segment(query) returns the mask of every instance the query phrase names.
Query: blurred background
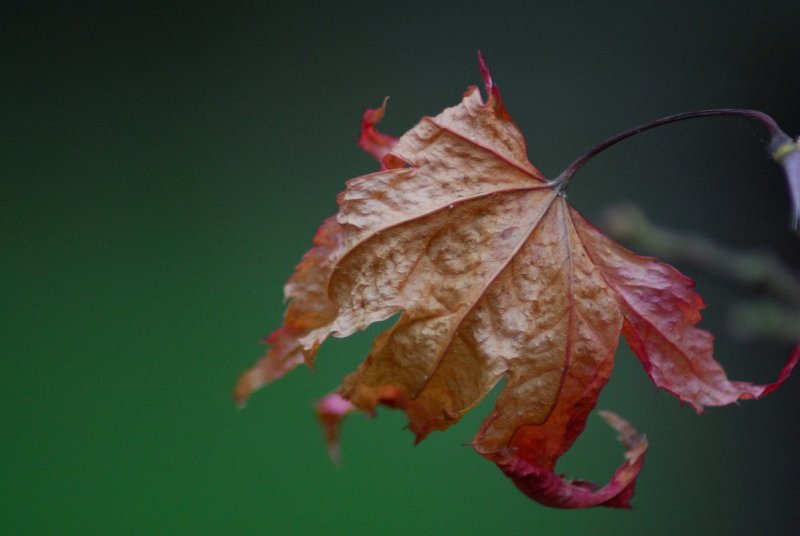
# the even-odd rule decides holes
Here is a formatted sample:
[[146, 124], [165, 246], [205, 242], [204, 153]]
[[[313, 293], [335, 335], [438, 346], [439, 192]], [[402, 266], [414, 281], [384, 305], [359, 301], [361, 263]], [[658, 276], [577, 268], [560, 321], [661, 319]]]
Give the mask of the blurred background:
[[[259, 340], [282, 322], [282, 285], [308, 246], [318, 223], [336, 211], [335, 198], [346, 179], [373, 171], [376, 164], [355, 146], [361, 113], [391, 95], [383, 130], [396, 135], [458, 101], [468, 85], [480, 83], [475, 51], [482, 49], [511, 113], [527, 137], [530, 160], [551, 177], [585, 149], [618, 131], [663, 115], [708, 107], [748, 107], [770, 112], [792, 136], [800, 133], [799, 2], [428, 2], [310, 3], [296, 2], [176, 5], [135, 2], [4, 2], [0, 8], [0, 252], [0, 534], [800, 534], [799, 379], [795, 377], [761, 401], [696, 413], [655, 388], [623, 343], [599, 407], [616, 411], [647, 433], [651, 446], [631, 510], [550, 510], [526, 499], [495, 467], [464, 446], [491, 408], [490, 400], [451, 429], [414, 446], [401, 414], [384, 409], [372, 420], [356, 416], [345, 423], [340, 467], [330, 465], [312, 406], [364, 357], [379, 328], [322, 346], [315, 373], [303, 368], [256, 394], [241, 412], [230, 399], [235, 379], [264, 351]], [[620, 200], [634, 202], [661, 226], [702, 234], [734, 249], [770, 248], [796, 269], [800, 264], [799, 239], [788, 230], [790, 208], [780, 169], [767, 158], [765, 133], [756, 125], [733, 119], [707, 119], [669, 126], [628, 141], [595, 159], [574, 178], [569, 198], [591, 221]], [[717, 356], [734, 379], [772, 382], [788, 353], [790, 344], [738, 338], [725, 320], [732, 304], [754, 296], [738, 294], [728, 283], [679, 264], [693, 278], [709, 305], [703, 326], [717, 334]], [[623, 458], [614, 433], [595, 416], [558, 469], [577, 477], [605, 481]]]

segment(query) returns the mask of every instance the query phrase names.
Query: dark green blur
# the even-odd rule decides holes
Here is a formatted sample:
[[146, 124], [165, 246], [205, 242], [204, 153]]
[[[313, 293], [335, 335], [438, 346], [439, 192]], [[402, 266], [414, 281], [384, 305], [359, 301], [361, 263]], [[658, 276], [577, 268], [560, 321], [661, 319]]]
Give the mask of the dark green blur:
[[[282, 287], [322, 219], [336, 211], [334, 198], [346, 179], [375, 170], [375, 163], [354, 146], [361, 112], [391, 95], [384, 130], [395, 135], [459, 100], [467, 85], [480, 83], [475, 51], [482, 50], [510, 111], [527, 137], [530, 159], [550, 177], [595, 142], [640, 122], [677, 112], [710, 107], [748, 107], [770, 112], [791, 135], [800, 134], [800, 2], [573, 2], [345, 3], [282, 2], [220, 8], [207, 1], [190, 8], [137, 3], [5, 2], [0, 13], [0, 534], [387, 534], [664, 534], [800, 534], [799, 379], [795, 377], [766, 399], [697, 414], [653, 386], [623, 343], [614, 375], [598, 406], [618, 412], [646, 432], [652, 444], [631, 510], [550, 510], [526, 499], [490, 464], [464, 446], [492, 406], [485, 403], [458, 425], [414, 447], [401, 415], [384, 409], [373, 421], [356, 416], [345, 424], [342, 466], [328, 462], [311, 406], [366, 355], [374, 331], [323, 345], [315, 374], [303, 368], [254, 396], [246, 410], [236, 411], [230, 395], [236, 377], [262, 353], [259, 339], [282, 322]], [[592, 220], [611, 202], [634, 201], [658, 224], [703, 233], [733, 248], [772, 247], [797, 268], [800, 263], [800, 242], [788, 232], [789, 200], [778, 168], [767, 159], [764, 131], [735, 119], [708, 119], [665, 127], [619, 145], [587, 165], [573, 180], [569, 199]], [[739, 342], [725, 327], [726, 310], [737, 296], [722, 282], [687, 269], [710, 305], [704, 325], [718, 335], [717, 355], [734, 379], [772, 381], [789, 350], [784, 344]], [[621, 447], [599, 418], [592, 416], [586, 432], [560, 466], [567, 474], [604, 481], [621, 460]]]

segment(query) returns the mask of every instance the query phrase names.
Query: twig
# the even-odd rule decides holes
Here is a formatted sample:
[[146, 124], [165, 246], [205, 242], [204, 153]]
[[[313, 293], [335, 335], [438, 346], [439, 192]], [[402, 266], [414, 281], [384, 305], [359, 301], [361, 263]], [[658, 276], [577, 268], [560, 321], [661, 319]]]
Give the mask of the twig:
[[762, 251], [743, 252], [730, 250], [702, 236], [683, 234], [658, 226], [650, 222], [641, 210], [632, 205], [617, 205], [606, 210], [601, 218], [602, 224], [608, 233], [615, 238], [626, 241], [639, 249], [664, 258], [686, 262], [712, 275], [721, 276], [748, 290], [764, 290], [780, 300], [800, 307], [800, 278], [773, 253]]
[[771, 302], [753, 302], [735, 305], [728, 316], [729, 329], [733, 334], [742, 339], [748, 339], [758, 337], [794, 343], [800, 340], [800, 311], [789, 309]]
[[779, 340], [794, 342], [800, 340], [800, 279], [796, 273], [771, 252], [759, 251], [733, 251], [702, 236], [680, 233], [652, 224], [640, 209], [632, 205], [617, 205], [605, 210], [601, 218], [601, 225], [612, 237], [626, 242], [639, 251], [673, 261], [681, 261], [712, 275], [722, 277], [747, 290], [765, 292], [775, 300], [769, 301], [736, 305], [728, 317], [734, 332], [744, 338], [759, 336]]

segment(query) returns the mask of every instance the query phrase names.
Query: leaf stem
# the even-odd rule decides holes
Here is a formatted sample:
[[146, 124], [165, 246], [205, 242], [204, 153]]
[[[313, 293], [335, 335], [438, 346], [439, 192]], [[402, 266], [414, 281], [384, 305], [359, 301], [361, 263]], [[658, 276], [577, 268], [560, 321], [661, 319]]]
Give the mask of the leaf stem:
[[760, 111], [744, 109], [709, 109], [699, 111], [687, 112], [665, 117], [646, 123], [642, 124], [611, 137], [591, 148], [571, 163], [552, 183], [561, 189], [565, 189], [574, 175], [590, 159], [619, 142], [654, 128], [681, 121], [704, 117], [727, 116], [743, 117], [757, 121], [767, 129], [772, 139], [771, 145], [773, 150], [787, 141], [791, 141], [790, 137], [783, 132], [772, 117]]

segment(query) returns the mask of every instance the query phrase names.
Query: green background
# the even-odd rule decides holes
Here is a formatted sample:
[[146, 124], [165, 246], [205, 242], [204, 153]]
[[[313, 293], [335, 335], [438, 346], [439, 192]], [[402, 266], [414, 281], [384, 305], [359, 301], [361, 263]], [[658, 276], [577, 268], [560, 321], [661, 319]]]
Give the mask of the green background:
[[[458, 425], [414, 447], [401, 415], [384, 409], [372, 420], [356, 416], [345, 424], [341, 467], [328, 463], [312, 406], [364, 357], [376, 330], [323, 345], [315, 374], [303, 368], [255, 395], [246, 410], [235, 410], [230, 393], [237, 376], [261, 354], [260, 338], [282, 322], [282, 287], [322, 219], [336, 211], [334, 198], [346, 179], [375, 170], [375, 163], [354, 145], [361, 113], [391, 95], [384, 131], [400, 135], [422, 116], [456, 103], [467, 86], [480, 83], [475, 50], [482, 49], [513, 116], [527, 137], [531, 160], [550, 177], [589, 146], [625, 128], [666, 114], [709, 107], [754, 107], [773, 114], [790, 134], [800, 133], [800, 2], [590, 2], [326, 3], [151, 5], [139, 3], [4, 2], [0, 12], [0, 388], [0, 534], [800, 534], [800, 458], [798, 454], [800, 383], [796, 377], [765, 400], [696, 413], [655, 388], [623, 344], [600, 407], [616, 410], [646, 432], [652, 444], [631, 511], [547, 509], [525, 498], [497, 469], [464, 446], [492, 406], [484, 403]], [[574, 179], [569, 199], [591, 219], [618, 200], [636, 201], [654, 220], [677, 229], [696, 230], [737, 249], [771, 245], [795, 266], [800, 265], [797, 240], [787, 229], [789, 205], [779, 169], [766, 158], [761, 129], [735, 120], [715, 119], [670, 126], [627, 142], [596, 159]], [[717, 354], [733, 378], [771, 382], [789, 350], [785, 344], [741, 342], [725, 329], [725, 314], [735, 295], [726, 284], [686, 268], [710, 304], [704, 325], [718, 335]], [[559, 467], [569, 474], [604, 481], [622, 458], [613, 432], [593, 416], [585, 433]]]

